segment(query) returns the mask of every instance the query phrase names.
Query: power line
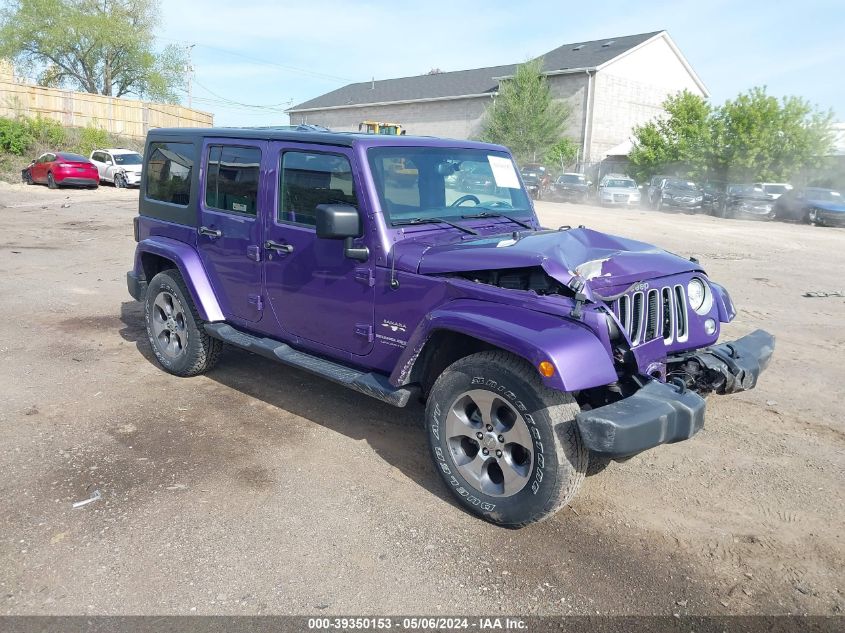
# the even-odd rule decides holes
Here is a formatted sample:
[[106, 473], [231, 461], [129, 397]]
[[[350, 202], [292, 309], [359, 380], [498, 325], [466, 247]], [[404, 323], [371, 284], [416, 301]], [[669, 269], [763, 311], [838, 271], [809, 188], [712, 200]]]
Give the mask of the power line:
[[215, 92], [197, 80], [195, 78], [194, 83], [201, 88], [222, 102], [228, 104], [247, 108], [262, 109], [278, 111], [286, 106], [291, 105], [292, 101], [269, 105], [249, 104], [236, 101], [223, 96]]

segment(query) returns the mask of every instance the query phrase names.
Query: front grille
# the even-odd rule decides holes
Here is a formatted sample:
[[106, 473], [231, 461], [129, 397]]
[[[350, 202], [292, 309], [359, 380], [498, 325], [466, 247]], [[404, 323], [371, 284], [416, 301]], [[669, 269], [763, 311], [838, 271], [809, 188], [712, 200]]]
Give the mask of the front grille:
[[611, 302], [610, 306], [628, 335], [634, 346], [662, 337], [667, 345], [677, 342], [685, 342], [688, 338], [688, 323], [686, 294], [683, 286], [679, 284], [625, 294]]
[[626, 194], [613, 194], [613, 200], [616, 202], [627, 202], [628, 200], [628, 195]]

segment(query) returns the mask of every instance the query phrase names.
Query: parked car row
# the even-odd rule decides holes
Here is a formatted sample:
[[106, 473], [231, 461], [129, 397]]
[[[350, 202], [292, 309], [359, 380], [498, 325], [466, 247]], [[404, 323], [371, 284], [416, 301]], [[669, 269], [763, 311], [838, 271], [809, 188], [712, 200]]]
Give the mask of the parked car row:
[[625, 175], [609, 174], [603, 177], [594, 193], [590, 183], [583, 174], [563, 173], [550, 187], [549, 198], [561, 201], [588, 202], [591, 198], [601, 206], [646, 206], [656, 210], [677, 210], [692, 213], [704, 212], [719, 217], [731, 218], [740, 217], [787, 220], [813, 224], [845, 226], [845, 194], [834, 189], [819, 187], [796, 189], [788, 183], [762, 182], [743, 184], [708, 182], [702, 185], [686, 179], [664, 175], [654, 175], [647, 185], [638, 186], [635, 180]]
[[52, 189], [68, 186], [82, 187], [96, 189], [102, 181], [111, 183], [118, 188], [140, 185], [143, 157], [136, 151], [119, 148], [93, 150], [89, 158], [70, 152], [46, 152], [32, 161], [21, 173], [22, 181], [28, 184], [45, 184]]

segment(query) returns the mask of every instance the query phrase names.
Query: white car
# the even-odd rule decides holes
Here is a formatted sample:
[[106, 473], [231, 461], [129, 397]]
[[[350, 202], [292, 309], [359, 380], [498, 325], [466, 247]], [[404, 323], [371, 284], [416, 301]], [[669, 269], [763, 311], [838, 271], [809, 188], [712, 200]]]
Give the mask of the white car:
[[90, 159], [97, 168], [101, 182], [112, 182], [116, 188], [121, 188], [132, 186], [140, 186], [143, 157], [139, 153], [132, 150], [115, 148], [96, 150], [91, 153]]
[[624, 175], [611, 174], [603, 178], [600, 183], [598, 189], [598, 197], [600, 206], [613, 206], [617, 205], [628, 206], [639, 206], [641, 197], [640, 191], [635, 181]]
[[754, 186], [755, 191], [759, 189], [764, 196], [771, 200], [776, 200], [782, 195], [792, 190], [793, 186], [787, 183], [754, 183], [753, 188]]

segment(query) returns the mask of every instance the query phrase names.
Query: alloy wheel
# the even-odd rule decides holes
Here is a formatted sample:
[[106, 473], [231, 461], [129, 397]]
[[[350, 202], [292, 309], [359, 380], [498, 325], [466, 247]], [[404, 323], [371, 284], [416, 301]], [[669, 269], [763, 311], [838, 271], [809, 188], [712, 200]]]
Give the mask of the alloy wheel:
[[526, 420], [511, 404], [489, 390], [475, 389], [460, 394], [451, 406], [445, 422], [445, 428], [449, 449], [459, 472], [466, 481], [477, 490], [489, 496], [510, 497], [523, 489], [528, 482], [534, 462], [533, 442]]
[[176, 359], [186, 353], [188, 336], [185, 309], [177, 296], [163, 289], [157, 296], [154, 303], [152, 312], [151, 325], [153, 332], [153, 341], [161, 353], [171, 359]]

